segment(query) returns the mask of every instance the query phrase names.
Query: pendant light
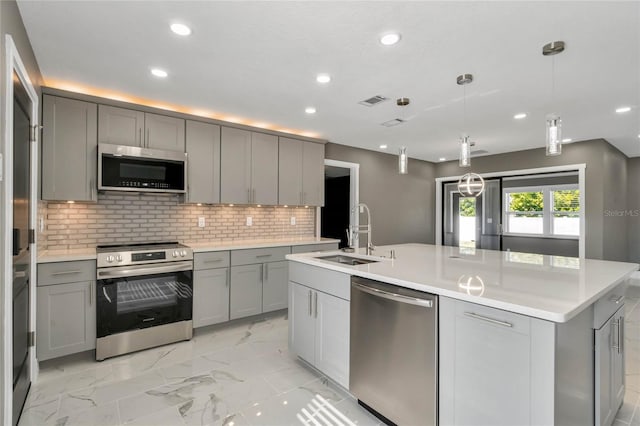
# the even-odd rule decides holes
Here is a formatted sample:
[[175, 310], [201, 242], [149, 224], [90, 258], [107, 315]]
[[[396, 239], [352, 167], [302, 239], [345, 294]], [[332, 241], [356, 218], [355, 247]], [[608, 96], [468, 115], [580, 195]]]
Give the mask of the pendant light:
[[[555, 113], [549, 113], [546, 118], [546, 155], [551, 156], [560, 155], [562, 151], [561, 117]], [[565, 43], [562, 41], [554, 41], [543, 46], [542, 51], [543, 56], [552, 56], [551, 97], [551, 101], [552, 107], [554, 102], [555, 88], [555, 60], [554, 56], [564, 51], [565, 49]]]
[[408, 158], [406, 152], [406, 147], [402, 146], [399, 150], [398, 165], [399, 169], [398, 170], [399, 174], [408, 174]]
[[[471, 154], [470, 156], [471, 143], [468, 134], [463, 134], [460, 140], [460, 144], [459, 167], [471, 167]], [[457, 77], [457, 84], [463, 87], [463, 128], [466, 128], [466, 88], [465, 86], [473, 81], [473, 74], [462, 74]]]
[[[403, 146], [399, 149], [398, 164], [398, 174], [408, 174], [408, 157], [406, 151], [407, 150], [405, 146]], [[410, 104], [410, 99], [405, 97], [396, 99], [396, 104], [401, 107], [405, 107]], [[403, 121], [404, 119], [404, 113], [403, 115]]]

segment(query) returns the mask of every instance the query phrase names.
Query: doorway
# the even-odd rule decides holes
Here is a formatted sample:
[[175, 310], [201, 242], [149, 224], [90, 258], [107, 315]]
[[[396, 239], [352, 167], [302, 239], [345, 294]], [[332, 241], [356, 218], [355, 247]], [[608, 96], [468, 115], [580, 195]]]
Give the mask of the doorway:
[[0, 180], [2, 188], [2, 253], [3, 285], [0, 290], [3, 305], [2, 330], [2, 424], [17, 425], [33, 378], [38, 370], [33, 343], [35, 323], [35, 238], [33, 225], [36, 221], [36, 196], [37, 190], [36, 173], [38, 161], [36, 145], [38, 114], [38, 96], [18, 52], [12, 37], [5, 34], [7, 72], [2, 82], [5, 86], [5, 114], [2, 118], [5, 124], [0, 157], [3, 171]]
[[30, 133], [32, 128], [31, 109], [32, 105], [25, 89], [16, 73], [13, 73], [13, 181], [12, 268], [13, 273], [12, 300], [13, 323], [12, 325], [13, 357], [13, 425], [17, 424], [21, 412], [30, 386], [29, 363], [29, 342], [30, 320], [29, 307], [30, 291], [29, 287], [30, 277], [30, 240], [29, 235], [30, 223]]
[[324, 205], [320, 210], [320, 235], [324, 238], [340, 239], [339, 248], [343, 248], [348, 246], [347, 235], [347, 229], [353, 225], [357, 225], [357, 215], [352, 215], [351, 212], [354, 206], [358, 204], [358, 189], [359, 167], [358, 163], [351, 163], [332, 160], [325, 160], [325, 196]]

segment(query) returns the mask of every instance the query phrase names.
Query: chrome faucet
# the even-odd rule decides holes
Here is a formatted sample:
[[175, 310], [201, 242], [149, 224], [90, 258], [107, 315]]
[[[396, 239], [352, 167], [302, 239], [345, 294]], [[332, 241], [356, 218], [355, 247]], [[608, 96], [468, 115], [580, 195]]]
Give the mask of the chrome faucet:
[[368, 235], [367, 239], [366, 252], [367, 255], [371, 255], [375, 248], [372, 243], [372, 235], [371, 220], [370, 211], [367, 205], [363, 203], [359, 203], [351, 209], [351, 217], [358, 210], [362, 208], [366, 210], [367, 218], [367, 225], [357, 225], [359, 226], [351, 225], [349, 232], [351, 243], [355, 240], [359, 240], [359, 234], [364, 233]]

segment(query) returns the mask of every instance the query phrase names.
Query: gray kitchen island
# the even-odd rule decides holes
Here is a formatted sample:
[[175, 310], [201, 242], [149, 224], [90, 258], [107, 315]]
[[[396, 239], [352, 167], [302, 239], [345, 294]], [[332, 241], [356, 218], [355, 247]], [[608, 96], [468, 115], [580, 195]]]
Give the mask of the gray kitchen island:
[[[424, 391], [424, 406], [433, 398], [433, 420], [426, 420], [420, 424], [463, 425], [611, 425], [624, 396], [624, 295], [630, 275], [639, 268], [637, 264], [565, 257], [417, 244], [377, 247], [372, 257], [357, 253], [328, 252], [289, 255], [289, 339], [291, 352], [325, 374], [382, 415], [399, 424], [408, 422], [403, 413], [422, 409], [414, 398], [402, 396], [401, 386], [394, 388], [393, 382], [404, 380], [407, 386], [424, 377], [424, 389], [433, 389], [433, 397]], [[354, 304], [354, 288], [364, 281], [372, 282], [367, 291], [372, 298], [379, 296], [435, 309], [434, 339], [427, 349], [419, 346], [428, 325], [411, 323], [415, 311], [398, 311], [373, 299], [366, 318], [362, 318], [364, 310]], [[407, 363], [415, 361], [415, 353], [433, 353], [436, 373], [408, 373]], [[374, 349], [360, 350], [358, 334], [366, 333], [389, 333], [378, 340], [389, 342]], [[376, 359], [376, 371], [388, 375], [376, 382], [373, 374], [350, 374], [350, 363], [361, 370], [369, 358]], [[371, 383], [361, 383], [362, 376], [371, 377]], [[370, 324], [373, 330], [366, 330], [361, 324]], [[399, 339], [398, 333], [410, 334]], [[387, 380], [388, 388], [379, 385]]]

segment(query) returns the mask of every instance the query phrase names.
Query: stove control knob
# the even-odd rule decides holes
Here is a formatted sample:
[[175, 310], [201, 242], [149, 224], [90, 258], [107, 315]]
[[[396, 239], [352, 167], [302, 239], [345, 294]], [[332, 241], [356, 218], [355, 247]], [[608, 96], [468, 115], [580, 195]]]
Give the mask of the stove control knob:
[[174, 250], [172, 254], [172, 255], [174, 258], [178, 257], [179, 253], [177, 250]]
[[117, 255], [116, 258], [116, 259], [118, 262], [122, 262], [123, 261], [123, 257], [121, 255]]
[[106, 257], [106, 261], [109, 263], [112, 263], [115, 259], [113, 255], [109, 255]]
[[181, 254], [182, 257], [185, 257], [187, 253], [186, 254], [186, 250], [182, 250], [180, 254]]

